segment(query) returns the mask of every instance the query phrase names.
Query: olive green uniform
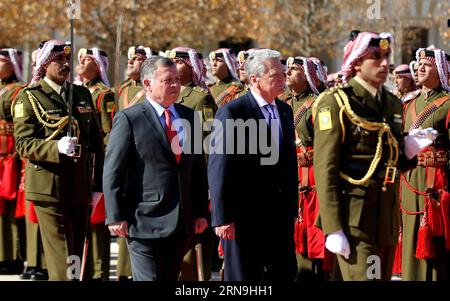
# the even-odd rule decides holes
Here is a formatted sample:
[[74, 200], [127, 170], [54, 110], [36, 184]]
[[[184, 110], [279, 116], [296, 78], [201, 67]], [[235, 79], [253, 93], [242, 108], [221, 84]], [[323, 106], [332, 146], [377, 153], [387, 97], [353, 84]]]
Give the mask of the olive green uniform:
[[[183, 86], [177, 102], [195, 110], [201, 112], [203, 122], [207, 121], [211, 121], [214, 117], [217, 107], [210, 93], [206, 90], [198, 86], [192, 85], [187, 86]], [[202, 243], [203, 267], [205, 280], [211, 279], [212, 259], [214, 248], [214, 235], [212, 228], [208, 227], [202, 234], [196, 235], [198, 242]], [[195, 242], [190, 242], [189, 244], [190, 248], [183, 258], [179, 280], [184, 281], [194, 281], [198, 280], [198, 276], [196, 266], [196, 254], [194, 246]]]
[[97, 79], [83, 84], [84, 86], [88, 88], [92, 95], [92, 96], [101, 126], [101, 129], [104, 136], [104, 140], [105, 146], [108, 142], [109, 136], [112, 126], [112, 121], [114, 109], [115, 99], [114, 92], [102, 82]]
[[[103, 223], [96, 223], [91, 225], [88, 237], [90, 241], [86, 267], [86, 279], [109, 281], [110, 259], [110, 249], [111, 237], [108, 227]], [[112, 125], [112, 121], [114, 106], [114, 94], [110, 88], [97, 79], [84, 84], [91, 92], [93, 101], [96, 106], [98, 116], [101, 121], [101, 129], [105, 136], [104, 141], [107, 144]]]
[[[402, 237], [402, 280], [425, 281], [437, 280], [441, 281], [450, 279], [450, 252], [445, 249], [443, 237], [435, 237], [433, 240], [435, 254], [435, 258], [427, 260], [420, 260], [415, 257], [416, 251], [419, 227], [423, 214], [417, 215], [413, 215], [402, 213], [403, 228]], [[449, 109], [450, 111], [450, 100], [447, 100], [424, 121], [420, 127], [427, 128], [431, 127], [439, 132], [439, 134], [433, 145], [435, 149], [443, 149], [448, 152], [450, 144]], [[450, 94], [439, 88], [429, 93], [421, 92], [419, 96], [413, 101], [409, 102], [405, 114], [405, 135], [413, 123], [411, 111], [413, 105], [418, 116], [430, 103], [440, 98]], [[418, 212], [424, 210], [425, 203], [424, 196], [416, 194], [408, 188], [406, 184], [402, 181], [402, 205], [404, 209], [409, 212]], [[417, 166], [405, 173], [405, 177], [412, 187], [420, 192], [424, 192], [427, 187], [427, 173], [431, 172], [429, 168], [422, 166]], [[443, 185], [448, 192], [448, 166], [446, 171], [443, 175], [447, 182]]]
[[[374, 257], [368, 258], [372, 255], [378, 255], [380, 264], [374, 272], [378, 271], [381, 279], [389, 281], [392, 269], [394, 249], [398, 239], [399, 226], [398, 175], [394, 184], [387, 184], [386, 191], [382, 191], [389, 154], [389, 148], [385, 134], [381, 146], [382, 152], [379, 164], [368, 181], [359, 185], [353, 184], [341, 178], [340, 173], [344, 173], [354, 179], [360, 179], [365, 176], [373, 159], [378, 142], [378, 130], [370, 131], [356, 125], [343, 113], [342, 126], [340, 119], [340, 107], [335, 98], [336, 88], [321, 94], [314, 104], [314, 173], [320, 208], [320, 223], [325, 236], [342, 229], [349, 240], [351, 253], [349, 259], [337, 254], [340, 271], [344, 280], [369, 280], [375, 277], [368, 272]], [[362, 85], [352, 78], [348, 85], [340, 89], [347, 95], [352, 111], [367, 121], [387, 123], [399, 144], [399, 152], [403, 149], [402, 126], [402, 104], [396, 97], [383, 89], [379, 98], [373, 97]]]
[[[73, 90], [73, 117], [76, 121], [73, 125], [73, 135], [78, 137], [78, 142], [81, 146], [80, 157], [75, 159], [58, 153], [57, 141], [67, 134], [67, 125], [63, 126], [68, 114], [68, 102], [61, 97], [45, 80], [41, 79], [38, 83], [22, 90], [18, 96], [13, 108], [14, 118], [14, 136], [16, 140], [16, 148], [21, 157], [28, 160], [26, 165], [25, 192], [26, 200], [33, 201], [39, 223], [49, 276], [49, 280], [68, 280], [67, 268], [75, 278], [79, 277], [78, 272], [89, 219], [88, 215], [92, 189], [96, 191], [101, 191], [101, 178], [92, 178], [90, 159], [91, 154], [95, 154], [98, 163], [103, 162], [104, 154], [104, 149], [95, 109], [90, 93], [86, 88], [74, 85]], [[78, 261], [72, 256], [70, 265], [67, 263], [69, 254], [78, 256]], [[101, 164], [96, 164], [96, 168], [101, 168]]]
[[[0, 214], [0, 265], [4, 264], [9, 265], [14, 268], [22, 266], [25, 259], [25, 229], [24, 218], [15, 219], [16, 200], [2, 200], [0, 206], [3, 207], [3, 214]], [[19, 90], [23, 87], [23, 83], [18, 82], [15, 80], [9, 80], [5, 79], [0, 82], [0, 122], [2, 123], [0, 131], [1, 140], [3, 145], [0, 146], [0, 157], [3, 158], [14, 153], [14, 149], [7, 151], [7, 141], [13, 133], [12, 128], [8, 129], [5, 123], [12, 124], [11, 107], [14, 96], [15, 99]], [[18, 168], [17, 172], [20, 173], [20, 162], [17, 157]], [[19, 268], [15, 269], [20, 273]]]
[[218, 106], [223, 106], [223, 105], [232, 101], [240, 97], [245, 95], [248, 91], [248, 88], [244, 86], [241, 82], [231, 82], [233, 83], [218, 96]]
[[219, 80], [215, 83], [209, 87], [210, 92], [216, 103], [219, 108], [222, 104], [220, 102], [219, 96], [228, 88], [232, 85], [237, 83], [239, 81], [234, 80], [230, 77], [228, 78], [223, 80]]
[[119, 89], [118, 93], [119, 97], [119, 112], [129, 106], [139, 103], [143, 102], [145, 99], [145, 92], [142, 85], [140, 81], [135, 81], [129, 78], [125, 81], [121, 83]]
[[[298, 281], [319, 279], [323, 280], [324, 276], [322, 268], [322, 259], [311, 259], [304, 253], [296, 253], [297, 265], [297, 276], [296, 278]], [[312, 105], [303, 115], [296, 126], [296, 138], [300, 139], [302, 144], [306, 147], [313, 147], [314, 130], [312, 122]], [[313, 94], [308, 90], [296, 95], [292, 94], [284, 95], [283, 100], [293, 108], [294, 117], [303, 104], [308, 100], [312, 98], [316, 99], [316, 95]], [[304, 249], [308, 249], [306, 245]]]
[[26, 219], [25, 217], [26, 225], [26, 235], [27, 239], [26, 244], [27, 269], [31, 268], [46, 269], [46, 264], [45, 257], [43, 249], [42, 240], [39, 230], [39, 224], [37, 223], [31, 222], [28, 218], [30, 204], [26, 201]]

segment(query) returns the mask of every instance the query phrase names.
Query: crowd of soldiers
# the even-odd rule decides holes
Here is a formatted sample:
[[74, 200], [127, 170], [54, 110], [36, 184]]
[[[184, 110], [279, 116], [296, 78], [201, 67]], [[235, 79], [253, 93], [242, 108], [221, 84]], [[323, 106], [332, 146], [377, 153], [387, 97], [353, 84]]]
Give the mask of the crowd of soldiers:
[[[448, 280], [450, 276], [450, 213], [448, 191], [450, 128], [450, 55], [434, 47], [417, 49], [415, 61], [392, 67], [389, 63], [393, 40], [392, 35], [353, 31], [346, 46], [342, 70], [331, 75], [320, 58], [299, 56], [282, 58], [286, 73], [286, 92], [278, 97], [292, 107], [299, 174], [298, 215], [295, 222], [295, 251], [297, 258], [297, 280], [367, 280], [367, 257], [376, 254], [381, 258], [381, 280], [390, 280], [393, 273], [405, 280]], [[79, 49], [73, 91], [68, 91], [70, 43], [51, 40], [42, 42], [33, 54], [33, 78], [30, 84], [24, 83], [22, 75], [22, 52], [12, 48], [0, 48], [0, 274], [20, 274], [22, 279], [49, 280], [68, 280], [69, 255], [81, 255], [84, 280], [108, 280], [110, 276], [110, 251], [111, 235], [106, 224], [101, 182], [104, 154], [115, 113], [144, 101], [146, 97], [140, 78], [141, 64], [155, 54], [148, 46], [133, 46], [128, 49], [127, 79], [114, 90], [108, 79], [108, 54], [97, 48]], [[177, 102], [200, 112], [204, 122], [212, 120], [218, 109], [248, 93], [249, 87], [244, 65], [246, 58], [260, 49], [254, 48], [234, 54], [229, 48], [214, 49], [205, 60], [194, 48], [178, 47], [159, 54], [174, 60], [180, 76], [181, 91]], [[210, 227], [197, 238], [202, 243], [203, 279], [210, 280], [212, 271], [220, 269], [223, 254], [220, 242]], [[179, 280], [198, 280], [199, 276], [195, 249], [193, 245], [185, 254]], [[118, 238], [119, 249], [117, 275], [119, 280], [131, 280], [132, 274], [125, 238]], [[72, 121], [68, 117], [68, 101], [71, 94], [74, 102]], [[62, 219], [70, 219], [72, 227], [61, 227]], [[75, 136], [79, 150], [72, 149], [70, 141]], [[60, 156], [76, 152], [75, 156]]]

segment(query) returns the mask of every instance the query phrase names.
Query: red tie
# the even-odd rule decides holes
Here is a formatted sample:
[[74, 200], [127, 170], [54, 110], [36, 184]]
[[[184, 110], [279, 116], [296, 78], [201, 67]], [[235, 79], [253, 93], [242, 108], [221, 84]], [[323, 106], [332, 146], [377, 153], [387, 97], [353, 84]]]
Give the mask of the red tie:
[[172, 150], [175, 155], [177, 163], [179, 163], [181, 158], [182, 149], [181, 149], [177, 133], [173, 128], [172, 130], [172, 124], [171, 113], [169, 109], [165, 109], [164, 111], [165, 119], [165, 132]]

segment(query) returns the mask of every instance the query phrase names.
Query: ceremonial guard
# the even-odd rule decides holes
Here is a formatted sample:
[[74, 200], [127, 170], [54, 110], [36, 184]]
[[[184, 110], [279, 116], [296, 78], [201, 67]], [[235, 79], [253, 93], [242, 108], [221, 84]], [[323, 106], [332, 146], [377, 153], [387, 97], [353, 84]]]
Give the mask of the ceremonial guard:
[[[80, 278], [82, 256], [89, 220], [89, 209], [92, 191], [101, 191], [101, 179], [91, 172], [91, 155], [95, 153], [97, 165], [103, 162], [104, 150], [103, 141], [91, 95], [86, 88], [74, 85], [70, 94], [71, 85], [65, 82], [70, 73], [69, 60], [71, 51], [70, 44], [56, 40], [48, 40], [37, 55], [32, 84], [19, 93], [12, 109], [14, 120], [14, 133], [17, 151], [22, 158], [27, 159], [25, 185], [26, 200], [33, 203], [39, 223], [50, 280], [70, 280]], [[68, 97], [72, 94], [73, 98]]]
[[[343, 280], [390, 280], [395, 248], [398, 240], [399, 222], [398, 205], [398, 182], [397, 168], [405, 166], [408, 162], [403, 155], [403, 143], [402, 104], [395, 96], [386, 91], [383, 85], [389, 72], [389, 61], [391, 52], [392, 36], [388, 33], [359, 32], [353, 35], [345, 47], [342, 69], [344, 74], [343, 79], [348, 84], [323, 93], [317, 98], [313, 106], [314, 130], [314, 174], [320, 209], [320, 225], [326, 237], [325, 244], [326, 248], [337, 255], [337, 261]], [[405, 143], [405, 153], [409, 154], [408, 159], [421, 150], [414, 146], [433, 142], [431, 139], [412, 136]], [[373, 254], [379, 262], [377, 270], [369, 270]]]
[[[88, 88], [92, 95], [92, 99], [96, 107], [96, 111], [101, 122], [101, 130], [105, 136], [104, 141], [107, 144], [111, 128], [114, 108], [114, 93], [109, 87], [109, 82], [107, 74], [108, 66], [108, 57], [105, 52], [96, 48], [89, 49], [81, 48], [78, 53], [78, 58], [80, 65], [80, 75], [83, 81], [83, 85]], [[104, 200], [100, 195], [93, 200], [93, 209], [89, 234], [90, 243], [88, 253], [86, 268], [86, 279], [109, 281], [110, 258], [110, 233], [107, 227], [104, 223], [105, 219]], [[92, 164], [95, 164], [95, 158], [93, 158]]]
[[412, 74], [409, 65], [405, 64], [401, 64], [395, 68], [393, 72], [394, 76], [394, 81], [396, 89], [397, 97], [401, 99], [403, 103], [407, 103], [411, 100], [417, 97], [421, 90], [417, 88]]
[[[48, 272], [46, 266], [45, 258], [43, 250], [42, 239], [39, 230], [39, 226], [34, 207], [31, 202], [25, 202], [25, 176], [26, 160], [22, 160], [22, 170], [18, 194], [18, 202], [24, 203], [25, 209], [26, 237], [26, 256], [27, 262], [26, 269], [20, 276], [21, 279], [42, 280], [48, 280]], [[36, 62], [36, 56], [38, 51], [44, 46], [44, 42], [39, 45], [39, 48], [32, 52], [32, 69], [34, 73]]]
[[19, 92], [24, 86], [22, 75], [22, 54], [19, 50], [11, 48], [0, 49], [0, 274], [21, 274], [24, 268], [25, 254], [25, 241], [24, 204], [19, 202], [17, 197], [21, 171], [20, 158], [17, 154], [13, 135], [14, 131], [14, 127], [11, 112], [11, 105], [15, 100]]
[[101, 125], [101, 129], [103, 133], [105, 145], [107, 144], [110, 130], [111, 130], [114, 107], [114, 93], [110, 88], [107, 72], [109, 63], [107, 53], [97, 48], [87, 49], [82, 47], [78, 53], [78, 58], [80, 65], [80, 75], [83, 81], [83, 85], [88, 88], [91, 93]]
[[152, 55], [152, 52], [150, 48], [142, 46], [137, 47], [133, 46], [128, 49], [128, 61], [127, 68], [126, 72], [128, 79], [121, 83], [119, 87], [118, 93], [119, 99], [119, 111], [123, 110], [123, 109], [138, 103], [142, 102], [145, 98], [145, 92], [141, 83], [140, 78], [141, 66], [144, 61]]
[[[180, 77], [181, 91], [179, 96], [177, 102], [193, 109], [201, 113], [203, 122], [212, 122], [216, 111], [217, 111], [217, 106], [211, 94], [200, 86], [205, 86], [203, 80], [203, 65], [195, 49], [186, 47], [179, 47], [172, 49], [169, 53], [169, 57], [175, 61]], [[208, 227], [203, 233], [196, 236], [196, 245], [194, 248], [194, 242], [189, 242], [189, 250], [184, 257], [181, 268], [180, 281], [209, 280], [211, 277], [211, 273], [212, 265], [214, 235], [212, 228]], [[202, 253], [202, 259], [196, 257], [196, 252], [195, 247], [199, 248], [199, 244], [201, 244], [201, 250], [196, 251]], [[198, 275], [199, 268], [203, 269], [203, 275]], [[203, 267], [198, 265], [203, 263]]]
[[224, 105], [220, 101], [219, 97], [223, 91], [235, 83], [239, 83], [239, 79], [237, 71], [237, 66], [236, 57], [231, 51], [231, 49], [225, 48], [220, 48], [210, 53], [209, 57], [211, 65], [211, 71], [216, 79], [215, 83], [209, 87], [211, 94], [215, 100], [218, 107]]
[[248, 78], [245, 72], [244, 66], [245, 62], [249, 55], [258, 49], [254, 48], [246, 51], [240, 51], [237, 58], [239, 65], [239, 76], [240, 82], [234, 82], [218, 96], [218, 102], [223, 105], [232, 101], [244, 95], [248, 92]]
[[322, 84], [319, 79], [318, 70], [313, 59], [302, 57], [289, 57], [287, 61], [286, 84], [291, 92], [285, 100], [292, 108], [294, 113], [294, 122], [296, 138], [298, 172], [299, 176], [299, 211], [295, 226], [295, 234], [296, 252], [298, 271], [297, 276], [297, 280], [310, 280], [314, 279], [323, 280], [327, 278], [325, 271], [331, 271], [333, 257], [331, 253], [325, 249], [323, 232], [314, 224], [319, 212], [319, 207], [315, 185], [313, 162], [314, 144], [313, 146], [314, 131], [312, 113], [312, 106], [316, 98], [319, 93], [318, 89]]
[[401, 203], [403, 227], [402, 260], [402, 280], [450, 280], [450, 209], [449, 198], [440, 198], [448, 188], [448, 154], [450, 142], [450, 123], [449, 68], [450, 56], [440, 49], [419, 49], [416, 54], [418, 65], [418, 81], [422, 86], [420, 95], [406, 104], [404, 115], [404, 128], [405, 134], [411, 134], [421, 129], [435, 129], [437, 137], [432, 144], [417, 155], [417, 165], [406, 173], [402, 177]]

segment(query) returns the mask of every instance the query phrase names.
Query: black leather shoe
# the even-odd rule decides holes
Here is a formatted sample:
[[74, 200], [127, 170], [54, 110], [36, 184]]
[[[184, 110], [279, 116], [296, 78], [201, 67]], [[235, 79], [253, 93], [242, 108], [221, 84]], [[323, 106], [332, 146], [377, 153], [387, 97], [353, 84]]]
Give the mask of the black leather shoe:
[[20, 278], [24, 280], [28, 280], [31, 279], [35, 272], [34, 268], [29, 268], [31, 269], [28, 269], [20, 275]]
[[31, 276], [31, 280], [40, 281], [44, 281], [49, 279], [47, 270], [36, 270], [34, 274]]

